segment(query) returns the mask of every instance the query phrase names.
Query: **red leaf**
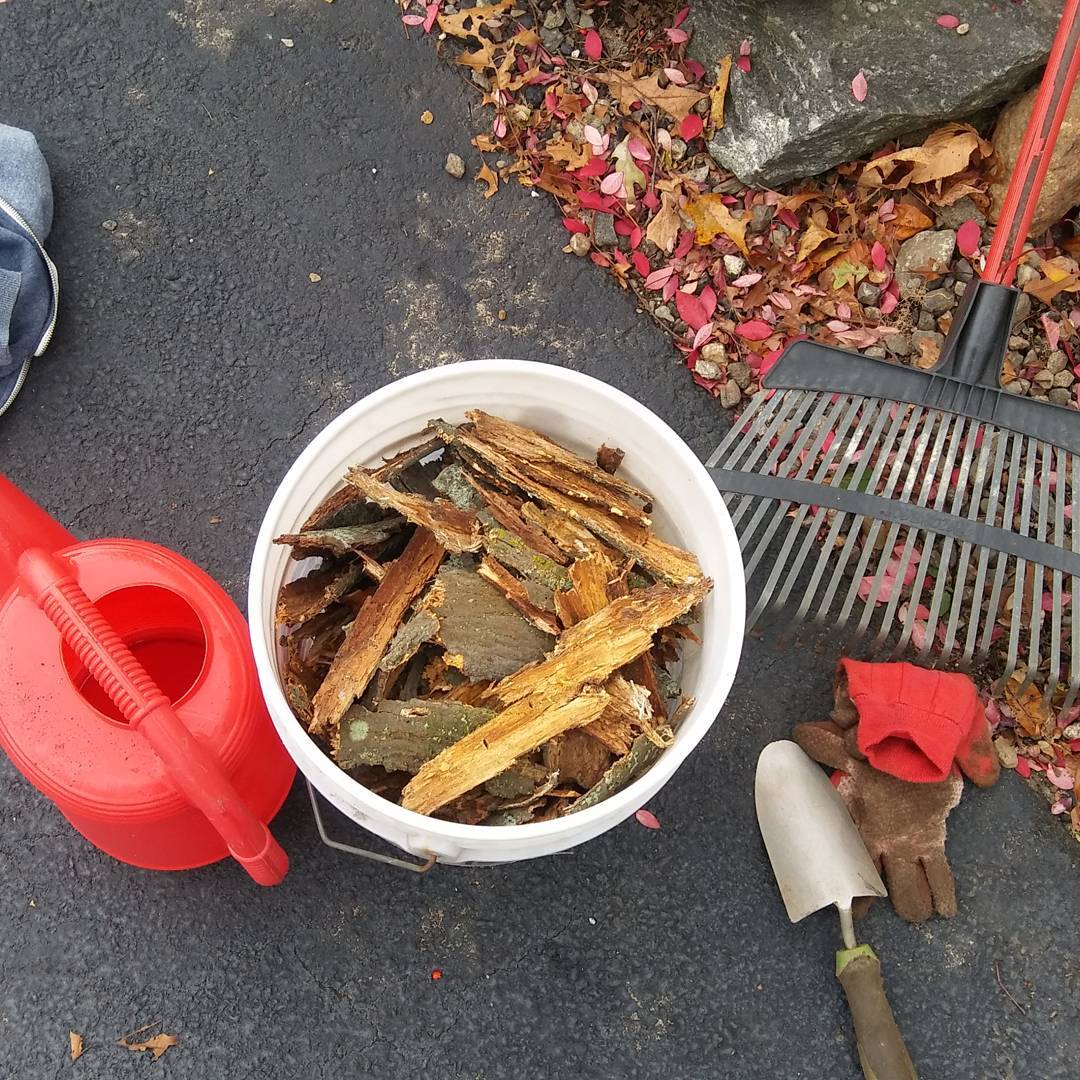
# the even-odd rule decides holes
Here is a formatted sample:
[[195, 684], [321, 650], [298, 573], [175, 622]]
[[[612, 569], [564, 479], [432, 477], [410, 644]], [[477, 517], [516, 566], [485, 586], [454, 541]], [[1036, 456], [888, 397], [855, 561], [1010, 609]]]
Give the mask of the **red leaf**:
[[879, 307], [883, 315], [888, 315], [897, 307], [899, 300], [899, 289], [897, 284], [894, 279], [886, 288], [879, 303]]
[[676, 308], [680, 317], [692, 330], [696, 331], [708, 321], [709, 317], [702, 300], [698, 297], [680, 290], [675, 293]]
[[1028, 758], [1024, 757], [1019, 757], [1016, 766], [1016, 772], [1026, 779], [1031, 776], [1031, 764]]
[[794, 213], [788, 209], [782, 209], [777, 216], [784, 225], [793, 230], [798, 230], [800, 226], [798, 219]]
[[699, 349], [710, 340], [714, 327], [712, 322], [707, 322], [697, 330], [692, 343], [692, 347], [695, 351]]
[[651, 266], [646, 256], [641, 251], [634, 251], [631, 256], [631, 260], [636, 270], [642, 277], [647, 278], [652, 272]]
[[692, 59], [687, 59], [682, 62], [692, 80], [699, 81], [705, 76], [705, 67], [697, 61]]
[[649, 190], [642, 198], [642, 202], [649, 210], [658, 210], [660, 206], [660, 201], [657, 194], [654, 190]]
[[670, 266], [666, 266], [651, 272], [646, 278], [644, 284], [647, 289], [660, 289], [667, 283], [674, 273], [674, 268]]
[[567, 230], [572, 233], [587, 233], [589, 229], [587, 224], [579, 219], [570, 216], [562, 218], [562, 223]]
[[701, 135], [703, 131], [703, 122], [700, 116], [694, 113], [689, 113], [680, 123], [680, 134], [683, 139], [687, 141], [694, 139]]
[[751, 69], [750, 55], [751, 51], [751, 44], [748, 39], [744, 39], [740, 44], [739, 55], [737, 62], [739, 69], [745, 73], [749, 73]]
[[887, 260], [887, 251], [882, 243], [875, 241], [871, 249], [871, 259], [876, 270], [884, 270]]
[[717, 297], [715, 292], [710, 285], [706, 285], [702, 290], [700, 294], [700, 298], [705, 309], [707, 318], [711, 319], [717, 307]]
[[661, 827], [660, 821], [653, 813], [643, 808], [636, 811], [635, 818], [640, 824], [649, 829], [655, 830], [659, 830]]
[[1047, 340], [1049, 346], [1052, 351], [1057, 349], [1060, 340], [1061, 330], [1061, 324], [1053, 319], [1047, 312], [1041, 315], [1041, 321]]
[[674, 27], [679, 27], [685, 20], [689, 14], [690, 8], [689, 6], [685, 6], [677, 12], [673, 20]]
[[418, 14], [407, 14], [400, 17], [403, 25], [412, 26], [422, 26], [425, 20], [425, 17]]
[[594, 29], [589, 29], [585, 36], [584, 47], [587, 56], [594, 61], [601, 58], [603, 51], [603, 42], [599, 33]]
[[675, 28], [667, 28], [665, 32], [670, 41], [674, 44], [683, 44], [689, 40], [689, 36], [687, 32], [681, 29]]
[[852, 94], [856, 101], [863, 102], [867, 96], [868, 88], [867, 79], [861, 69], [852, 80], [851, 84]]
[[756, 319], [744, 322], [735, 327], [735, 332], [745, 340], [754, 341], [765, 340], [774, 332], [774, 328], [764, 320]]
[[583, 191], [578, 194], [578, 199], [581, 206], [587, 209], [598, 210], [605, 212], [612, 213], [614, 204], [612, 199], [594, 191]]
[[674, 257], [679, 258], [685, 257], [693, 247], [694, 233], [691, 229], [682, 233], [673, 252]]
[[609, 165], [604, 157], [598, 155], [593, 157], [583, 166], [573, 171], [573, 175], [578, 178], [583, 179], [588, 179], [603, 175], [608, 170]]
[[631, 250], [636, 251], [640, 245], [644, 236], [643, 230], [635, 223], [629, 235], [629, 239]]
[[956, 238], [957, 247], [965, 257], [971, 257], [978, 253], [981, 236], [981, 231], [977, 222], [973, 219], [968, 219], [961, 224], [957, 231]]
[[442, 0], [436, 0], [426, 5], [426, 14], [423, 23], [425, 33], [429, 33], [432, 31]]
[[960, 19], [956, 16], [952, 14], [941, 14], [936, 20], [936, 24], [946, 29], [954, 29], [960, 25]]

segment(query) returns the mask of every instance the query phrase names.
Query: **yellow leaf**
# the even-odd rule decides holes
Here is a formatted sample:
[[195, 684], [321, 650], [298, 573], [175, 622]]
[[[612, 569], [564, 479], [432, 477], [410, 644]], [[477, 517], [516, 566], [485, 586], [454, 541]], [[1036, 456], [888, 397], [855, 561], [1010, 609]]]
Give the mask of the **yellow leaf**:
[[750, 255], [745, 238], [746, 223], [735, 218], [728, 209], [721, 194], [709, 194], [691, 200], [686, 204], [685, 213], [695, 226], [695, 242], [700, 245], [710, 244], [717, 235], [722, 233], [734, 241], [744, 254]]
[[490, 198], [497, 192], [499, 185], [498, 176], [491, 170], [489, 166], [485, 163], [477, 173], [475, 179], [476, 181], [488, 185], [484, 194], [484, 198]]
[[710, 102], [710, 119], [713, 127], [718, 129], [724, 127], [724, 111], [732, 64], [732, 56], [729, 54], [720, 60], [717, 66], [717, 75], [715, 84], [709, 92]]
[[430, 110], [425, 110], [420, 117], [421, 122], [425, 125], [430, 125], [433, 123], [434, 117]]
[[633, 79], [628, 71], [592, 76], [606, 83], [625, 111], [629, 111], [637, 101], [658, 107], [676, 120], [684, 119], [705, 94], [689, 87], [672, 84], [665, 88], [659, 86], [660, 74]]
[[661, 250], [668, 254], [672, 251], [682, 223], [682, 219], [678, 208], [678, 198], [675, 194], [666, 191], [661, 193], [661, 208], [651, 219], [646, 230], [646, 239], [652, 242]]
[[815, 220], [811, 220], [809, 226], [803, 234], [797, 254], [797, 262], [803, 262], [827, 240], [836, 237], [836, 233], [826, 228]]
[[512, 6], [514, 0], [497, 0], [496, 3], [465, 8], [453, 14], [439, 14], [438, 19], [439, 28], [445, 33], [460, 38], [479, 38], [479, 32], [485, 20], [505, 12]]

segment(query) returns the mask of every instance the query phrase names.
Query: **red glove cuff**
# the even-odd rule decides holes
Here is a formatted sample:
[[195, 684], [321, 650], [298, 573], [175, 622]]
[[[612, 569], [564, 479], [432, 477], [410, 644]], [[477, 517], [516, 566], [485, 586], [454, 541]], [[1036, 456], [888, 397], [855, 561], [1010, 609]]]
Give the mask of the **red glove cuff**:
[[973, 683], [966, 675], [933, 671], [907, 663], [869, 663], [846, 659], [839, 661], [848, 679], [848, 692], [860, 716], [856, 744], [874, 768], [904, 780], [915, 782], [937, 782], [948, 778], [961, 745], [970, 740], [977, 723], [986, 721]]

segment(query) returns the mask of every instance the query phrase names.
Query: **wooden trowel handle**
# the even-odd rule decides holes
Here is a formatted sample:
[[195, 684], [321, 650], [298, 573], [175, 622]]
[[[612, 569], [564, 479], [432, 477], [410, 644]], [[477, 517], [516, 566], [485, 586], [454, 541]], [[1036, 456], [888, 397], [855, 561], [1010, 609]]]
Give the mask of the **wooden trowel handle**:
[[860, 1060], [866, 1080], [917, 1080], [917, 1075], [885, 993], [879, 960], [869, 946], [861, 945], [854, 948], [839, 950], [836, 960], [837, 976], [844, 990], [854, 1023]]

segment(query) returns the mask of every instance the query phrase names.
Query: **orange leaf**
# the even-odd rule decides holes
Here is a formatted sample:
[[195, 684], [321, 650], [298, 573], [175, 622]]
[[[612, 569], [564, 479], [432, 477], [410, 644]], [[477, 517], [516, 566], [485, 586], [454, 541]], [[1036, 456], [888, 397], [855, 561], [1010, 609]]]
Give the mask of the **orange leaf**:
[[914, 205], [907, 203], [899, 203], [895, 209], [895, 217], [891, 223], [897, 238], [903, 240], [933, 226], [933, 220]]
[[499, 183], [498, 177], [486, 163], [479, 170], [474, 179], [478, 182], [483, 183], [487, 185], [484, 195], [485, 198], [490, 198], [498, 191]]
[[730, 54], [720, 60], [717, 66], [717, 72], [716, 83], [709, 92], [710, 102], [710, 119], [713, 127], [719, 129], [724, 126], [724, 111], [733, 59]]
[[685, 213], [695, 226], [695, 242], [700, 245], [710, 244], [717, 235], [722, 233], [734, 241], [744, 254], [750, 255], [745, 238], [746, 222], [736, 219], [727, 208], [721, 194], [708, 194], [689, 201], [685, 208]]
[[1013, 711], [1016, 721], [1028, 736], [1034, 738], [1041, 738], [1045, 726], [1052, 715], [1050, 708], [1036, 687], [1030, 683], [1021, 694], [1020, 689], [1024, 681], [1023, 675], [1017, 671], [1006, 684], [1004, 695], [1007, 703]]
[[812, 219], [802, 237], [797, 255], [797, 262], [803, 262], [828, 239], [836, 238], [836, 234], [819, 223]]
[[[148, 1051], [152, 1052], [154, 1059], [158, 1059], [170, 1048], [179, 1044], [179, 1040], [175, 1035], [160, 1033], [142, 1042], [131, 1041], [131, 1035], [118, 1039], [118, 1045], [122, 1046], [133, 1052], [141, 1052]], [[146, 1029], [145, 1027], [131, 1034], [134, 1035]], [[146, 1025], [150, 1027], [155, 1025]]]
[[688, 87], [672, 84], [662, 89], [659, 84], [660, 72], [654, 73], [651, 77], [631, 78], [629, 71], [592, 76], [608, 84], [613, 94], [625, 111], [629, 111], [637, 101], [660, 108], [675, 120], [683, 120], [706, 94]]
[[816, 189], [810, 189], [781, 198], [778, 205], [783, 209], [794, 211], [800, 209], [804, 204], [817, 199], [825, 199], [824, 193]]
[[85, 1045], [83, 1036], [77, 1032], [71, 1031], [69, 1034], [70, 1059], [73, 1063], [84, 1053]]

